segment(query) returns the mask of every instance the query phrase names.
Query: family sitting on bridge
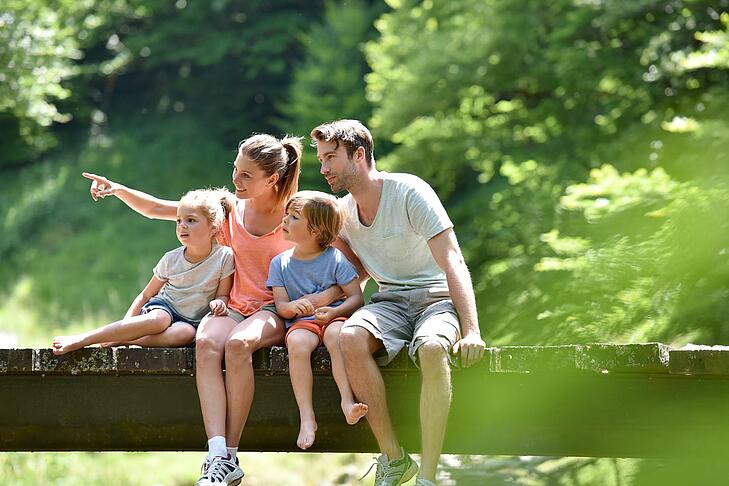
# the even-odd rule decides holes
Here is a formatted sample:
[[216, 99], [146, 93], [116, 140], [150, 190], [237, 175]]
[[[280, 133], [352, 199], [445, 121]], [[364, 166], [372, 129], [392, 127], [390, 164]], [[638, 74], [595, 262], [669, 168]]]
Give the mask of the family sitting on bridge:
[[[341, 406], [348, 424], [365, 417], [382, 453], [377, 459], [375, 485], [397, 486], [417, 475], [417, 486], [434, 485], [451, 400], [451, 352], [460, 354], [460, 364], [468, 368], [483, 357], [485, 345], [480, 335], [471, 280], [446, 211], [432, 187], [414, 175], [381, 172], [375, 168], [372, 134], [356, 120], [340, 120], [318, 126], [311, 132], [323, 175], [333, 192], [348, 191], [342, 199], [311, 191], [297, 192], [301, 153], [300, 139], [255, 135], [239, 143], [232, 176], [236, 197], [221, 190], [193, 191], [178, 201], [163, 200], [90, 173], [93, 200], [113, 195], [147, 218], [177, 220], [177, 236], [183, 246], [166, 254], [154, 269], [154, 276], [122, 320], [82, 335], [54, 337], [54, 352], [60, 354], [94, 343], [131, 343], [147, 346], [180, 346], [195, 342], [197, 387], [209, 448], [197, 485], [238, 485], [243, 475], [236, 452], [251, 406], [254, 390], [252, 355], [257, 349], [284, 344], [289, 347], [290, 375], [302, 422], [297, 443], [304, 450], [313, 444], [317, 427], [312, 406], [311, 353], [322, 341], [332, 355], [332, 371], [342, 398]], [[398, 442], [388, 412], [384, 382], [378, 366], [389, 363], [405, 346], [422, 373], [420, 412], [422, 454], [420, 469]], [[371, 276], [380, 287], [364, 307], [361, 286]]]

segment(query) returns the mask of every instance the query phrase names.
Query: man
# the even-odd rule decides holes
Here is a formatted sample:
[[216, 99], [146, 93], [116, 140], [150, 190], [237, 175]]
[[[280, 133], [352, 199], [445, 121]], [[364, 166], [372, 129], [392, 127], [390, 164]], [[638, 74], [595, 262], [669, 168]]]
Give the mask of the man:
[[317, 126], [311, 133], [324, 176], [334, 193], [345, 190], [350, 193], [340, 201], [345, 221], [341, 236], [358, 256], [368, 274], [378, 283], [380, 291], [372, 296], [372, 303], [360, 309], [345, 323], [340, 336], [340, 344], [353, 391], [358, 400], [368, 405], [367, 419], [382, 454], [378, 459], [375, 485], [398, 486], [418, 473], [418, 466], [401, 447], [393, 430], [387, 406], [384, 383], [378, 365], [387, 364], [406, 344], [413, 360], [419, 365], [423, 376], [420, 403], [422, 461], [417, 486], [434, 485], [437, 465], [444, 438], [451, 396], [450, 351], [460, 351], [462, 365], [468, 367], [483, 358], [485, 345], [480, 335], [472, 283], [449, 218], [438, 197], [426, 182], [411, 174], [394, 174], [378, 171], [375, 166], [372, 135], [363, 124], [355, 120], [341, 120]]

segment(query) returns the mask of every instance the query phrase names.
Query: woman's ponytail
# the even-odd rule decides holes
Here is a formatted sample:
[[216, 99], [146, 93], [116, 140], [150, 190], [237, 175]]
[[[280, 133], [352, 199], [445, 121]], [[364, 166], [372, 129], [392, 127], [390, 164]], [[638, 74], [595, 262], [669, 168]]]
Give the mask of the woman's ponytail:
[[301, 166], [302, 147], [301, 138], [297, 137], [286, 136], [281, 141], [286, 154], [286, 162], [277, 184], [278, 202], [283, 206], [298, 190], [298, 184]]

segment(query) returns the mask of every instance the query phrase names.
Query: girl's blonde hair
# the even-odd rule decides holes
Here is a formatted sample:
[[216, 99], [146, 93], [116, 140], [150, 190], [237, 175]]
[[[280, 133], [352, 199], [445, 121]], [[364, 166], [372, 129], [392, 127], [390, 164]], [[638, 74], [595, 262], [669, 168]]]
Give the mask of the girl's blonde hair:
[[233, 209], [235, 197], [227, 188], [212, 188], [208, 189], [199, 189], [190, 191], [183, 195], [178, 204], [200, 210], [214, 229], [216, 235], [222, 231], [223, 225], [225, 220]]
[[286, 136], [280, 140], [273, 136], [266, 134], [256, 134], [240, 142], [238, 146], [239, 152], [254, 161], [267, 177], [276, 173], [280, 176], [275, 186], [276, 194], [276, 203], [280, 206], [284, 205], [298, 189], [298, 184], [302, 151], [301, 137]]
[[317, 243], [323, 248], [330, 246], [337, 238], [343, 224], [343, 219], [338, 205], [337, 200], [334, 196], [318, 191], [302, 191], [295, 193], [286, 206], [286, 211], [293, 210], [298, 212], [308, 221], [307, 228], [311, 233], [317, 233]]

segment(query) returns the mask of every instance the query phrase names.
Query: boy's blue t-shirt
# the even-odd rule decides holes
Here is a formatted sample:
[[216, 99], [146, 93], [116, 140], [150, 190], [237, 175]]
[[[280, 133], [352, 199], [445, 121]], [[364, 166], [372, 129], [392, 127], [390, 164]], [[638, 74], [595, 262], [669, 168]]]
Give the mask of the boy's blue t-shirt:
[[[312, 260], [300, 260], [293, 257], [293, 249], [285, 251], [273, 258], [270, 265], [268, 278], [266, 284], [268, 288], [279, 287], [284, 287], [291, 301], [295, 300], [305, 295], [323, 291], [334, 285], [345, 285], [357, 278], [357, 273], [355, 268], [340, 251], [330, 246], [319, 256]], [[285, 321], [288, 328], [294, 321], [303, 319], [314, 320], [314, 315]], [[335, 307], [341, 304], [343, 299], [329, 305]]]

